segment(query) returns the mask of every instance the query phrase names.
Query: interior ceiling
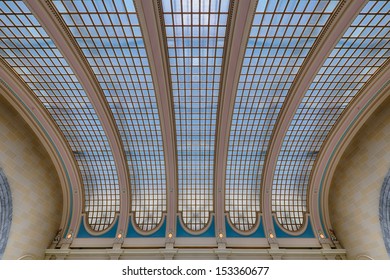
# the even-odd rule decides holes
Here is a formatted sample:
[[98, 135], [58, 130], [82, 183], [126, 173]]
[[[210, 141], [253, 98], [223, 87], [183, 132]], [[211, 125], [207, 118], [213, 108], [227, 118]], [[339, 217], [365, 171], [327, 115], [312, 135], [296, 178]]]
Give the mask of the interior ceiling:
[[[68, 207], [69, 214], [64, 223], [64, 234], [77, 228], [82, 214], [86, 214], [87, 231], [96, 236], [107, 233], [120, 215], [117, 231], [126, 231], [130, 215], [135, 231], [141, 235], [155, 233], [164, 224], [167, 233], [177, 234], [179, 227], [189, 236], [203, 236], [210, 228], [226, 237], [227, 225], [238, 236], [244, 237], [254, 233], [261, 226], [266, 235], [279, 231], [292, 236], [302, 233], [309, 223], [320, 226], [313, 229], [315, 235], [326, 230], [320, 222], [320, 214], [313, 215], [311, 209], [319, 200], [311, 200], [313, 170], [332, 130], [357, 96], [362, 95], [370, 82], [388, 65], [390, 54], [390, 1], [289, 1], [167, 0], [157, 1], [125, 0], [83, 1], [32, 1], [0, 1], [0, 52], [3, 71], [0, 78], [18, 95], [20, 89], [12, 87], [9, 76], [19, 80], [38, 101], [55, 125], [51, 127], [62, 134], [77, 170], [75, 174], [81, 185], [71, 187], [82, 190], [81, 208]], [[76, 205], [76, 199], [70, 194], [68, 200]]]

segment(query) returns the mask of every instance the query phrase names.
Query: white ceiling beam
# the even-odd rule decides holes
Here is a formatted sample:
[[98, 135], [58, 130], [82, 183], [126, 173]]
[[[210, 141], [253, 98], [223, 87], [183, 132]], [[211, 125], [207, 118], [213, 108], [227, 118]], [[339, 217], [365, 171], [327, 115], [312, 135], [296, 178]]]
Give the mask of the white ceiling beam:
[[252, 22], [256, 8], [257, 1], [244, 0], [234, 1], [232, 20], [229, 31], [225, 49], [220, 95], [218, 110], [218, 115], [216, 133], [215, 166], [214, 172], [215, 176], [215, 198], [216, 203], [215, 207], [216, 221], [216, 237], [222, 232], [223, 238], [218, 242], [226, 242], [225, 215], [225, 195], [226, 167], [230, 132], [234, 106], [241, 69], [242, 63], [244, 56]]
[[172, 232], [172, 239], [167, 242], [171, 242], [176, 235], [177, 190], [178, 175], [176, 143], [176, 133], [174, 116], [172, 95], [167, 55], [163, 35], [163, 28], [159, 11], [158, 2], [154, 0], [134, 0], [143, 34], [145, 45], [148, 53], [153, 80], [155, 88], [156, 99], [158, 108], [163, 141], [166, 171], [167, 195], [167, 235]]
[[[263, 200], [262, 202], [264, 218], [264, 225], [266, 232], [270, 232], [275, 233], [272, 220], [271, 199], [274, 173], [279, 153], [283, 144], [283, 140], [289, 128], [291, 122], [305, 94], [316, 75], [326, 59], [336, 45], [339, 40], [366, 3], [368, 0], [357, 0], [351, 1], [343, 0], [339, 5], [337, 9], [333, 14], [329, 22], [315, 43], [312, 49], [303, 64], [292, 86], [284, 103], [273, 132], [265, 162], [262, 181], [263, 182], [262, 195]], [[317, 203], [315, 200], [311, 203]], [[314, 217], [316, 220], [318, 217]]]

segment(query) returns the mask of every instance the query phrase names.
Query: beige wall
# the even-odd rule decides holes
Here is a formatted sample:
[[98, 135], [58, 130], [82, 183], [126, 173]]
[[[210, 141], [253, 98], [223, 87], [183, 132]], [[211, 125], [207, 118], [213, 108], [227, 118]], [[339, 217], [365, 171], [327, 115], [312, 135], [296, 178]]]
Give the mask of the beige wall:
[[57, 176], [53, 164], [45, 150], [33, 132], [16, 111], [11, 108], [8, 102], [4, 100], [0, 92], [0, 165], [3, 169], [11, 189], [13, 206], [13, 214], [10, 235], [4, 255], [2, 259], [17, 259], [25, 255], [32, 255], [38, 258], [44, 259], [44, 252], [55, 236], [61, 222], [62, 208], [62, 193], [58, 177]]
[[384, 178], [390, 167], [390, 100], [387, 100], [368, 120], [351, 142], [340, 161], [333, 178], [333, 182], [330, 191], [329, 198], [330, 218], [337, 237], [342, 245], [347, 251], [347, 258], [354, 259], [360, 255], [367, 255], [375, 259], [390, 259], [387, 254], [382, 235], [379, 219], [379, 197]]

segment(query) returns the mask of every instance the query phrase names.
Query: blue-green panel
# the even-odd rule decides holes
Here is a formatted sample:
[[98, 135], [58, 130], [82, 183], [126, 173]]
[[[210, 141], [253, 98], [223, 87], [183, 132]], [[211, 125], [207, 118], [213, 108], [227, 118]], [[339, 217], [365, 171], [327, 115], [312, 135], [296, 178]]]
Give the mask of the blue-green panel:
[[275, 218], [273, 218], [274, 227], [275, 229], [275, 233], [277, 238], [315, 238], [315, 235], [313, 231], [310, 219], [309, 217], [307, 227], [306, 229], [302, 234], [297, 236], [293, 235], [291, 235], [283, 231], [275, 220]]
[[179, 237], [215, 237], [215, 232], [214, 217], [211, 217], [211, 224], [207, 230], [204, 233], [197, 235], [192, 234], [187, 232], [182, 226], [180, 222], [180, 218], [178, 216], [177, 221], [177, 232], [176, 236]]
[[128, 238], [163, 238], [165, 237], [166, 229], [166, 220], [164, 216], [163, 220], [164, 219], [163, 223], [159, 229], [155, 232], [153, 234], [147, 235], [142, 235], [135, 231], [131, 216], [129, 219], [128, 228], [126, 236]]
[[81, 222], [77, 236], [77, 238], [115, 238], [118, 226], [118, 219], [116, 219], [115, 223], [111, 229], [105, 233], [100, 235], [93, 235], [88, 232], [85, 227], [85, 224], [84, 217], [82, 217]]
[[226, 233], [226, 237], [229, 238], [265, 238], [265, 234], [263, 224], [262, 219], [260, 219], [260, 224], [257, 230], [251, 234], [249, 235], [243, 235], [238, 233], [232, 228], [228, 222], [227, 217], [225, 217]]

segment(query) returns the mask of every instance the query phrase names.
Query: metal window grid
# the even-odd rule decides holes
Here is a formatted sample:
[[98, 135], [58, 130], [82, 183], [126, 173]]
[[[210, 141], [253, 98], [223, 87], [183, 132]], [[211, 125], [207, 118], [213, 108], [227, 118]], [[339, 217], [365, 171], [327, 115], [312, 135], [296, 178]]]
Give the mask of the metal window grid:
[[230, 219], [235, 228], [242, 231], [249, 231], [255, 226], [257, 213], [260, 212], [261, 190], [263, 167], [272, 133], [284, 101], [303, 62], [337, 5], [340, 1], [259, 1], [257, 7], [252, 24], [243, 62], [234, 107], [229, 143], [226, 173], [225, 200], [225, 210], [229, 213]]
[[307, 210], [307, 197], [311, 172], [319, 152], [329, 133], [345, 109], [363, 86], [390, 56], [390, 16], [389, 12], [390, 2], [386, 1], [369, 1], [339, 41], [317, 74], [305, 95], [291, 123], [283, 142], [282, 148], [279, 155], [273, 182], [272, 197], [272, 209], [276, 214], [279, 223], [286, 229], [290, 231], [297, 231], [302, 227], [304, 220], [304, 215]]
[[154, 229], [159, 225], [166, 210], [166, 176], [163, 145], [160, 122], [151, 72], [141, 29], [133, 1], [114, 0], [110, 1], [53, 1], [59, 12], [84, 54], [97, 78], [111, 109], [123, 143], [130, 173], [131, 193], [131, 211], [134, 212], [136, 225], [143, 231], [149, 231]]
[[88, 223], [94, 231], [101, 231], [109, 227], [114, 221], [115, 213], [119, 211], [120, 202], [117, 172], [109, 143], [98, 118], [81, 85], [66, 61], [35, 17], [31, 13], [22, 1], [0, 1], [0, 20], [2, 28], [0, 30], [0, 55], [26, 83], [48, 111], [57, 124], [64, 135], [74, 155], [80, 170], [84, 188], [84, 209], [88, 216]]

